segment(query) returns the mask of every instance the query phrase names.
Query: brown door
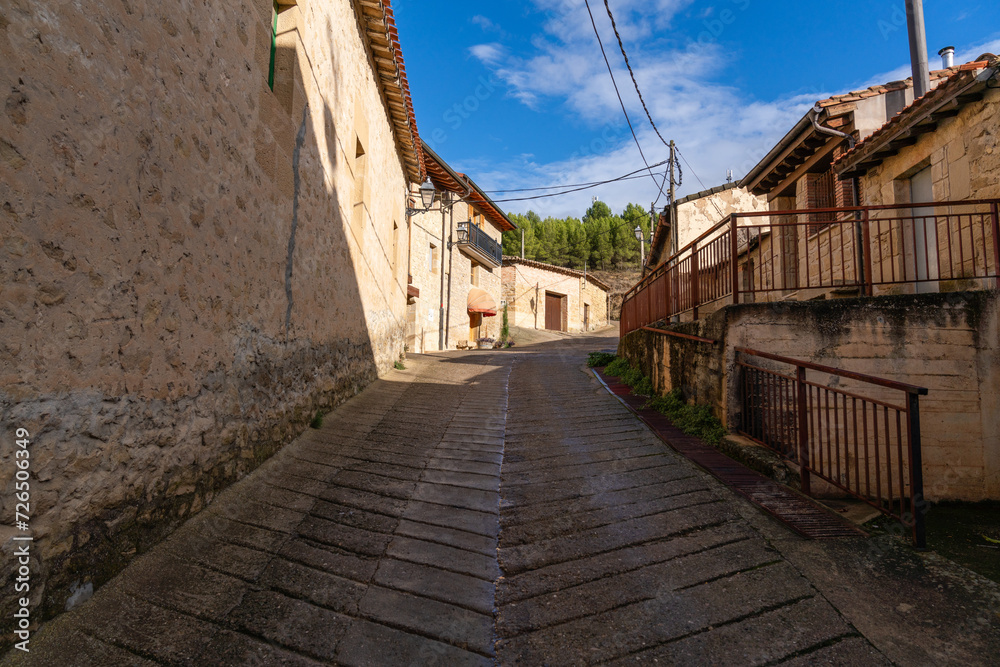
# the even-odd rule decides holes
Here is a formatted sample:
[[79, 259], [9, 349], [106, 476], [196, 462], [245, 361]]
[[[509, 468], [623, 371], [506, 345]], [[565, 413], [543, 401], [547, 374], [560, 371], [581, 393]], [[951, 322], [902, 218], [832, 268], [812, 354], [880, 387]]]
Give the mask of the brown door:
[[545, 299], [545, 327], [547, 330], [562, 331], [562, 297], [546, 292]]
[[589, 332], [590, 322], [590, 304], [584, 304], [584, 330]]
[[482, 322], [482, 313], [469, 313], [470, 320], [469, 329], [469, 342], [474, 343], [481, 337], [480, 334]]

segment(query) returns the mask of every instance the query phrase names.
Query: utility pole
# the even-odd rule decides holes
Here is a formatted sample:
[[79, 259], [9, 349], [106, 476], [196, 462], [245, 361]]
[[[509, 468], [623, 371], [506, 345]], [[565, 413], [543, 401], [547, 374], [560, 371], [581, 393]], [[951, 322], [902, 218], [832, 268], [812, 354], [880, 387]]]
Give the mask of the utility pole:
[[535, 293], [535, 327], [536, 331], [538, 328], [538, 314], [540, 309], [539, 296], [539, 283], [536, 282]]
[[675, 142], [671, 140], [669, 146], [670, 150], [669, 173], [669, 181], [670, 179], [669, 191], [671, 214], [671, 249], [670, 256], [676, 254], [679, 249], [679, 244], [677, 212], [675, 193], [675, 174], [674, 170], [676, 161], [676, 151]]
[[440, 279], [439, 334], [439, 350], [442, 351], [446, 349], [445, 336], [445, 261], [446, 250], [450, 258], [451, 250], [448, 242], [447, 229], [447, 222], [445, 200], [447, 193], [442, 192], [440, 199], [439, 198], [442, 217], [441, 224], [441, 256]]
[[914, 84], [914, 98], [920, 98], [930, 91], [930, 81], [925, 26], [922, 0], [906, 0], [906, 11], [911, 59], [911, 65]]
[[523, 226], [521, 229], [521, 260], [525, 259], [525, 232]]
[[[676, 148], [675, 143], [672, 139], [669, 146], [670, 150], [669, 172], [670, 176], [669, 194], [671, 247], [670, 257], [676, 255], [679, 250], [678, 209], [676, 204], [675, 185], [675, 177], [674, 172], [676, 161]], [[675, 323], [679, 322], [679, 315], [674, 315], [671, 319], [671, 323]]]

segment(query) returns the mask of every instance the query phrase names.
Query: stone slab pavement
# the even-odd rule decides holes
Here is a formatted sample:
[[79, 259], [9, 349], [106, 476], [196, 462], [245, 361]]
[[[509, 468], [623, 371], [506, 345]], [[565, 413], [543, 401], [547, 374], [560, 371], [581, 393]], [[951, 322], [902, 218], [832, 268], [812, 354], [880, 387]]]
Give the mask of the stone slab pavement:
[[1000, 592], [996, 586], [932, 554], [918, 554], [887, 539], [804, 541], [668, 448], [599, 384], [583, 365], [587, 351], [615, 346], [613, 330], [597, 336], [559, 338], [516, 351], [449, 353], [416, 357], [326, 417], [323, 429], [308, 431], [97, 592], [91, 600], [47, 624], [33, 637], [31, 654], [7, 653], [2, 664], [77, 665], [371, 665], [720, 664], [765, 665], [995, 664], [1000, 651]]

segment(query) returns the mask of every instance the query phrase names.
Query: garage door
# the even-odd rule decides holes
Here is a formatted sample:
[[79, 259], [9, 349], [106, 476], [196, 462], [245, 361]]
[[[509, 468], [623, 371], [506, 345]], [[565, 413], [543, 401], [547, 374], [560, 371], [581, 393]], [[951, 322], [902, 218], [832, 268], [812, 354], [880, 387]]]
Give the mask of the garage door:
[[562, 331], [562, 309], [563, 299], [558, 295], [546, 293], [545, 298], [545, 328], [549, 330]]

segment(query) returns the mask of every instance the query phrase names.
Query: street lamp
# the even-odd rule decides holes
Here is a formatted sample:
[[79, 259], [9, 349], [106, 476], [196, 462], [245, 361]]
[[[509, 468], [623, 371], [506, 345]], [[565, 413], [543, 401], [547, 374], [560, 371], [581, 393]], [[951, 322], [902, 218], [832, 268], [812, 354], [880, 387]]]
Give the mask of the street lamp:
[[637, 225], [634, 231], [635, 237], [639, 241], [640, 245], [640, 267], [643, 267], [645, 263], [644, 258], [644, 236], [641, 227]]
[[419, 190], [423, 209], [407, 207], [406, 214], [410, 216], [416, 213], [420, 213], [425, 212], [432, 207], [437, 193], [433, 184], [429, 177], [420, 185]]

